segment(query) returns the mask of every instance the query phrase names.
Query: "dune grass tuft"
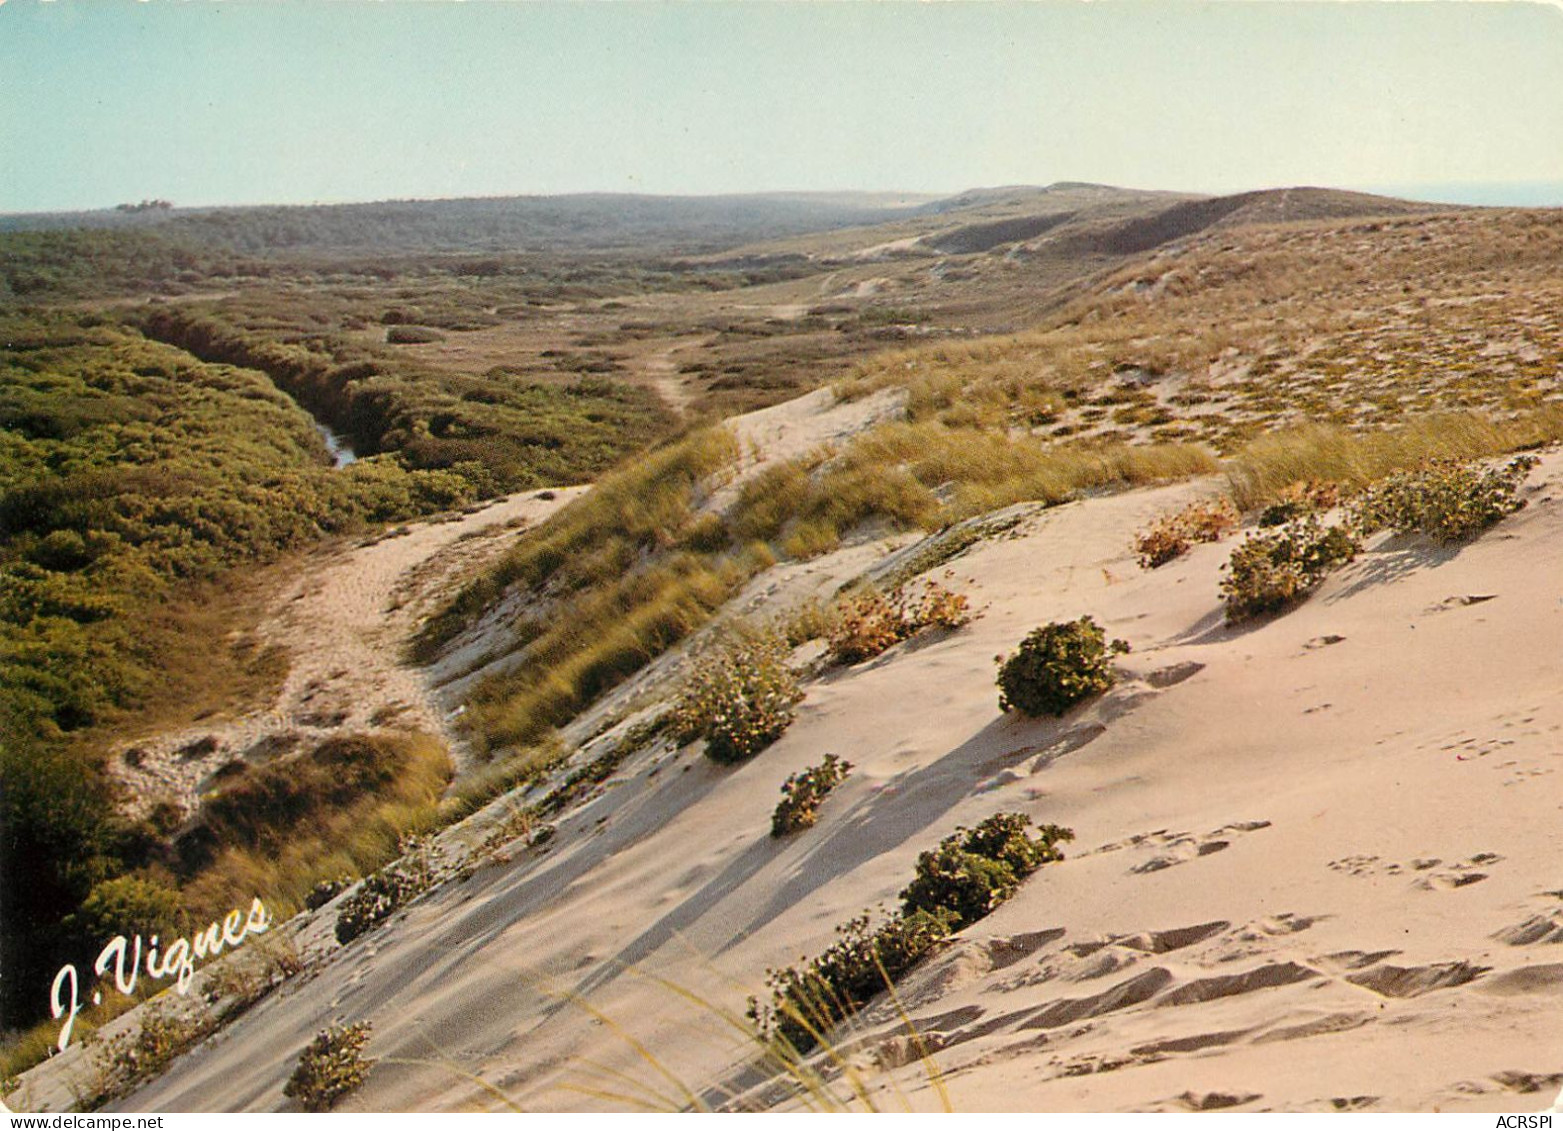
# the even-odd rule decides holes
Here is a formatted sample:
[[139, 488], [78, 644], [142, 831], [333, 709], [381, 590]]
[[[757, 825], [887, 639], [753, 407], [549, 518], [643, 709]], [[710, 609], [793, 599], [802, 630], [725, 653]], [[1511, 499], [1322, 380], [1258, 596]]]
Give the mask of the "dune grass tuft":
[[1396, 471], [1408, 469], [1431, 460], [1467, 460], [1495, 456], [1563, 439], [1563, 409], [1552, 405], [1503, 420], [1472, 412], [1449, 413], [1417, 418], [1398, 428], [1362, 434], [1332, 425], [1310, 425], [1271, 433], [1249, 443], [1229, 462], [1226, 471], [1234, 499], [1245, 510], [1268, 503], [1293, 483], [1314, 479], [1339, 483], [1346, 488], [1361, 488]]
[[187, 907], [217, 913], [261, 891], [279, 916], [301, 908], [318, 881], [371, 872], [397, 856], [402, 838], [436, 826], [439, 800], [452, 773], [450, 757], [443, 743], [428, 734], [334, 737], [307, 755], [250, 772], [208, 802], [195, 830], [209, 857], [182, 890]]

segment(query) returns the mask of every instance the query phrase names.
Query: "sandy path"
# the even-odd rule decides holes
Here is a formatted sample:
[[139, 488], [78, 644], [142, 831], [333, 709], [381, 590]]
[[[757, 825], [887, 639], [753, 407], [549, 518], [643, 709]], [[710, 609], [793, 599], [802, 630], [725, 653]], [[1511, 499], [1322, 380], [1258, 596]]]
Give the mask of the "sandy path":
[[236, 757], [263, 758], [335, 732], [379, 729], [420, 730], [443, 737], [461, 767], [466, 751], [423, 673], [401, 662], [403, 649], [420, 622], [471, 573], [505, 549], [521, 530], [541, 520], [587, 488], [577, 487], [509, 496], [470, 514], [402, 526], [370, 543], [321, 550], [302, 557], [292, 578], [282, 585], [257, 635], [264, 644], [279, 644], [289, 653], [290, 669], [277, 699], [261, 711], [138, 740], [140, 766], [132, 768], [121, 758], [112, 761], [116, 774], [134, 791], [139, 812], [157, 798], [173, 799], [190, 811], [212, 772]]
[[681, 347], [672, 347], [632, 358], [634, 362], [658, 394], [671, 409], [681, 417], [688, 415], [692, 399], [685, 388], [673, 356]]

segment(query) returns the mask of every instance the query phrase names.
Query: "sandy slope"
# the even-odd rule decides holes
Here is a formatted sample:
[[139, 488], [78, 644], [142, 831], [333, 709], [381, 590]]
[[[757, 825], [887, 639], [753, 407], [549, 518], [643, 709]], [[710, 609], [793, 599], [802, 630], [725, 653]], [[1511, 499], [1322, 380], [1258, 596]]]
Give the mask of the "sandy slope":
[[[1552, 454], [1531, 477], [1531, 506], [1458, 551], [1383, 540], [1290, 615], [1240, 631], [1223, 627], [1215, 588], [1228, 546], [1206, 546], [1152, 574], [1139, 571], [1126, 547], [1134, 529], [1202, 488], [1188, 485], [1079, 502], [1047, 512], [956, 561], [957, 578], [986, 613], [973, 626], [814, 681], [796, 723], [777, 745], [740, 769], [718, 770], [692, 749], [633, 758], [594, 800], [565, 819], [547, 853], [520, 854], [443, 888], [277, 993], [127, 1102], [134, 1109], [276, 1109], [296, 1050], [330, 1020], [371, 1020], [381, 1064], [346, 1109], [495, 1107], [473, 1072], [525, 1107], [625, 1106], [571, 1089], [632, 1090], [607, 1068], [685, 1100], [630, 1044], [631, 1036], [710, 1102], [745, 1083], [743, 1050], [712, 1015], [650, 979], [653, 973], [737, 1010], [772, 966], [828, 945], [834, 924], [896, 895], [920, 849], [998, 809], [1019, 809], [1078, 831], [1069, 860], [1038, 873], [1015, 899], [904, 981], [902, 999], [932, 1044], [957, 1108], [1537, 1109], [1549, 1103], [1563, 1072], [1556, 1025], [1563, 989], [1563, 886], [1557, 769], [1563, 756], [1563, 582], [1552, 565], [1563, 555], [1563, 456]], [[993, 660], [1038, 623], [1089, 612], [1135, 646], [1112, 693], [1056, 722], [1009, 719], [997, 712]], [[765, 835], [780, 780], [830, 750], [858, 765], [814, 829], [781, 844]], [[936, 1102], [894, 1019], [878, 1011], [839, 1038], [863, 1063], [904, 1064], [874, 1076], [925, 1108]]]

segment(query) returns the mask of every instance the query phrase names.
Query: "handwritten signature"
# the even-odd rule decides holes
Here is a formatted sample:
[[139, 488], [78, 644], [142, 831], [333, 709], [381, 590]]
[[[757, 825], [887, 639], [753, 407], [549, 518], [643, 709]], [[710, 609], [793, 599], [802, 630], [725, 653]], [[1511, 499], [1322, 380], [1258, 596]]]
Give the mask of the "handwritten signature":
[[[177, 993], [187, 994], [194, 976], [196, 961], [215, 957], [224, 949], [241, 945], [248, 936], [265, 933], [273, 923], [269, 913], [258, 896], [253, 900], [247, 915], [237, 909], [188, 938], [179, 938], [159, 951], [159, 935], [152, 935], [144, 949], [142, 936], [116, 936], [103, 947], [92, 966], [100, 979], [112, 965], [116, 989], [127, 996], [133, 993], [142, 973], [154, 981], [174, 980]], [[51, 986], [51, 1016], [56, 1019], [66, 1017], [56, 1045], [61, 1052], [67, 1048], [77, 1014], [81, 1011], [79, 976], [75, 964], [67, 964], [58, 971]], [[93, 1004], [102, 1004], [102, 991], [93, 992]]]

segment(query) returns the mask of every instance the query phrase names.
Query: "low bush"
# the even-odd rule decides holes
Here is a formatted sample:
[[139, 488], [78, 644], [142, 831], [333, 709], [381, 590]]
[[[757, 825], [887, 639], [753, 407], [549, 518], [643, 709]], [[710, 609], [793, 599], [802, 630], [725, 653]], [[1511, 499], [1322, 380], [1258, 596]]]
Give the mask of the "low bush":
[[795, 704], [804, 696], [788, 661], [789, 650], [784, 637], [773, 631], [739, 631], [696, 659], [672, 713], [671, 728], [680, 743], [705, 738], [707, 756], [720, 764], [731, 764], [746, 760], [779, 738], [793, 720]]
[[1369, 488], [1353, 505], [1354, 518], [1365, 533], [1388, 528], [1400, 533], [1420, 533], [1445, 544], [1465, 540], [1525, 505], [1516, 492], [1539, 460], [1531, 454], [1515, 458], [1501, 468], [1486, 468], [1450, 460], [1432, 462], [1416, 470], [1395, 473]]
[[187, 920], [179, 892], [159, 882], [139, 876], [127, 875], [103, 881], [95, 885], [77, 912], [67, 920], [67, 927], [85, 948], [98, 947], [118, 935], [152, 937], [177, 935]]
[[796, 1055], [813, 1049], [837, 1022], [857, 1012], [952, 933], [980, 919], [1017, 892], [1019, 883], [1040, 865], [1063, 858], [1056, 845], [1073, 838], [1073, 831], [1053, 825], [1042, 826], [1034, 838], [1027, 830], [1032, 820], [1024, 814], [999, 812], [970, 830], [961, 828], [919, 859], [915, 879], [902, 894], [903, 909], [875, 928], [867, 912], [837, 928], [837, 941], [815, 958], [797, 966], [768, 971], [769, 1004], [750, 999], [748, 1013], [763, 1038]]
[[1104, 632], [1089, 615], [1072, 622], [1055, 622], [1032, 631], [1001, 665], [997, 683], [1001, 690], [1000, 707], [1002, 711], [1018, 710], [1029, 716], [1061, 715], [1074, 704], [1107, 690], [1113, 683], [1112, 655], [1129, 652], [1129, 645], [1120, 639], [1107, 643]]
[[210, 1033], [215, 1024], [212, 1020], [183, 1015], [168, 1005], [154, 1004], [145, 1008], [136, 1027], [119, 1033], [105, 1040], [92, 1052], [93, 1064], [98, 1074], [94, 1096], [89, 1101], [95, 1106], [127, 1093], [141, 1082], [157, 1075], [177, 1056]]
[[353, 883], [352, 876], [343, 875], [338, 877], [321, 880], [308, 892], [304, 900], [305, 908], [312, 911], [318, 909], [328, 903]]
[[1355, 531], [1344, 525], [1325, 526], [1314, 513], [1263, 533], [1253, 533], [1233, 551], [1220, 587], [1226, 606], [1226, 618], [1230, 624], [1279, 611], [1297, 602], [1318, 586], [1327, 574], [1354, 559], [1361, 547]]
[[1196, 543], [1214, 542], [1237, 529], [1240, 518], [1229, 498], [1221, 497], [1216, 499], [1200, 500], [1190, 504], [1181, 511], [1161, 516], [1149, 528], [1136, 534], [1133, 547], [1143, 568], [1152, 569], [1171, 561], [1185, 553]]
[[363, 935], [432, 885], [434, 877], [425, 844], [416, 838], [411, 838], [402, 857], [366, 878], [358, 890], [345, 900], [338, 914], [334, 932], [337, 941], [344, 945]]
[[1274, 500], [1261, 511], [1258, 520], [1260, 526], [1269, 527], [1282, 525], [1287, 522], [1310, 514], [1325, 512], [1339, 505], [1342, 500], [1342, 491], [1338, 483], [1316, 479], [1295, 481], [1281, 489]]
[[824, 633], [829, 658], [833, 663], [850, 664], [879, 655], [907, 636], [901, 612], [893, 599], [877, 592], [868, 592], [841, 602], [834, 610], [834, 614]]
[[953, 912], [953, 929], [957, 930], [985, 916], [1017, 892], [1020, 883], [1042, 864], [1063, 859], [1056, 844], [1073, 839], [1073, 832], [1055, 825], [1040, 826], [1036, 839], [1026, 833], [1032, 819], [1020, 813], [998, 813], [971, 829], [962, 828], [943, 840], [937, 849], [920, 854], [913, 882], [902, 892], [903, 914]]
[[298, 1064], [284, 1087], [284, 1095], [298, 1100], [307, 1112], [322, 1112], [330, 1110], [338, 1100], [363, 1085], [374, 1062], [362, 1054], [370, 1039], [370, 1023], [361, 1022], [346, 1026], [336, 1026], [320, 1031], [302, 1053]]
[[931, 580], [924, 583], [920, 593], [902, 587], [888, 596], [872, 591], [846, 599], [836, 607], [824, 633], [830, 659], [836, 663], [855, 663], [876, 656], [927, 628], [957, 628], [971, 622], [969, 598]]
[[773, 812], [771, 835], [778, 838], [813, 826], [817, 822], [819, 808], [826, 796], [846, 779], [853, 767], [851, 763], [839, 758], [833, 754], [827, 754], [821, 763], [789, 776], [781, 787], [782, 799]]
[[804, 1053], [816, 1046], [835, 1023], [855, 1013], [912, 967], [953, 931], [953, 912], [933, 913], [919, 911], [910, 916], [898, 914], [874, 928], [867, 912], [836, 928], [838, 940], [821, 954], [803, 965], [768, 971], [767, 984], [773, 998], [768, 1005], [751, 998], [748, 1015], [755, 1023], [763, 1040], [773, 1041], [796, 1053]]

